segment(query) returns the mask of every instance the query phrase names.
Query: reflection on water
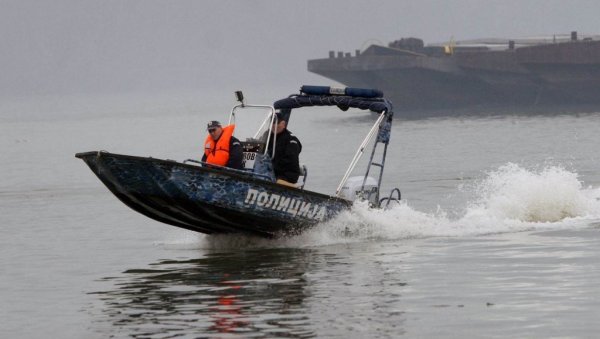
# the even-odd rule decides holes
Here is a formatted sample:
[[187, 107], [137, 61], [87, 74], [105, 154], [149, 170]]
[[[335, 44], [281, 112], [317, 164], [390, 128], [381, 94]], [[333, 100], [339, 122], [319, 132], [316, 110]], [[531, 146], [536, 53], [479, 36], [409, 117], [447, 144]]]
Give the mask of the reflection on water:
[[166, 337], [189, 336], [216, 337], [257, 337], [270, 336], [306, 338], [315, 336], [310, 329], [303, 302], [306, 296], [304, 272], [310, 262], [311, 250], [299, 249], [271, 249], [229, 253], [209, 254], [199, 259], [179, 260], [164, 260], [151, 264], [149, 268], [127, 270], [121, 276], [104, 278], [113, 283], [114, 289], [94, 292], [102, 302], [102, 316], [96, 325], [110, 328], [101, 332], [114, 332], [135, 337]]

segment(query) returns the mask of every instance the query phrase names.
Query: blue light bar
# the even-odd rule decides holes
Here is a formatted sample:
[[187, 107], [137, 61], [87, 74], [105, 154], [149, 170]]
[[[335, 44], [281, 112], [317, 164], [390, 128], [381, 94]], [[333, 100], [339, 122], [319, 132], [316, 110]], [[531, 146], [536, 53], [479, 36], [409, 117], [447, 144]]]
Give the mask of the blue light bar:
[[379, 90], [375, 89], [371, 89], [353, 88], [347, 87], [343, 88], [327, 86], [323, 86], [303, 85], [300, 90], [302, 94], [303, 93], [307, 95], [335, 95], [355, 97], [368, 98], [379, 98], [383, 97], [383, 92]]

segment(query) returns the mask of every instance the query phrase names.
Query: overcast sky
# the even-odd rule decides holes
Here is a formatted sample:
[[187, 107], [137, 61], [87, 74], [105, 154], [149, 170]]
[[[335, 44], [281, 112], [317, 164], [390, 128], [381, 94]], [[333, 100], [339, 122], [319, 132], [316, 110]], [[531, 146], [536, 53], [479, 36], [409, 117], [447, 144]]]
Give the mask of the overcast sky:
[[0, 0], [0, 89], [1, 97], [16, 95], [143, 91], [183, 88], [200, 89], [207, 86], [222, 87], [227, 91], [250, 86], [273, 86], [306, 83], [329, 83], [329, 81], [306, 71], [306, 60], [327, 57], [329, 50], [353, 52], [377, 41], [383, 44], [402, 37], [421, 37], [426, 43], [488, 37], [521, 37], [569, 33], [574, 30], [584, 34], [600, 34], [600, 1], [590, 0], [461, 0], [319, 1], [247, 0], [243, 1], [157, 0], [60, 0], [54, 1]]

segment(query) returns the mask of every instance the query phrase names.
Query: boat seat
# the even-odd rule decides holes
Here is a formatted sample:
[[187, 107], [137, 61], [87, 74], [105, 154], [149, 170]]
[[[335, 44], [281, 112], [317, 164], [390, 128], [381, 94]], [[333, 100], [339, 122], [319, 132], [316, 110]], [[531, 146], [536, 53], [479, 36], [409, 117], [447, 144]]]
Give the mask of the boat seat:
[[307, 179], [308, 171], [307, 166], [303, 164], [300, 164], [300, 169], [299, 167], [300, 172], [300, 176], [296, 185], [299, 189], [303, 189]]
[[300, 175], [297, 182], [295, 183], [291, 183], [287, 181], [281, 179], [277, 179], [276, 182], [278, 184], [291, 187], [300, 189], [304, 189], [304, 186], [306, 182], [307, 174], [307, 168], [305, 165], [301, 165], [299, 169], [300, 169]]

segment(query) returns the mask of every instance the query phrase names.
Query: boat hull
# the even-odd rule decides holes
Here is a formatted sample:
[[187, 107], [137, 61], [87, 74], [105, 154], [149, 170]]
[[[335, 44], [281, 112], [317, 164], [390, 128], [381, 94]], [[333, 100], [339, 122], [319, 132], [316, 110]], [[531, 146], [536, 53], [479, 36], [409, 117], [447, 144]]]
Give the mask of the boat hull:
[[284, 186], [256, 177], [249, 173], [221, 168], [210, 168], [180, 163], [175, 161], [115, 154], [106, 152], [84, 152], [75, 155], [82, 159], [114, 195], [132, 209], [157, 221], [194, 231], [208, 234], [237, 233], [250, 234], [266, 237], [274, 237], [291, 234], [296, 234], [318, 223], [328, 219], [351, 206], [351, 202], [322, 194]]

